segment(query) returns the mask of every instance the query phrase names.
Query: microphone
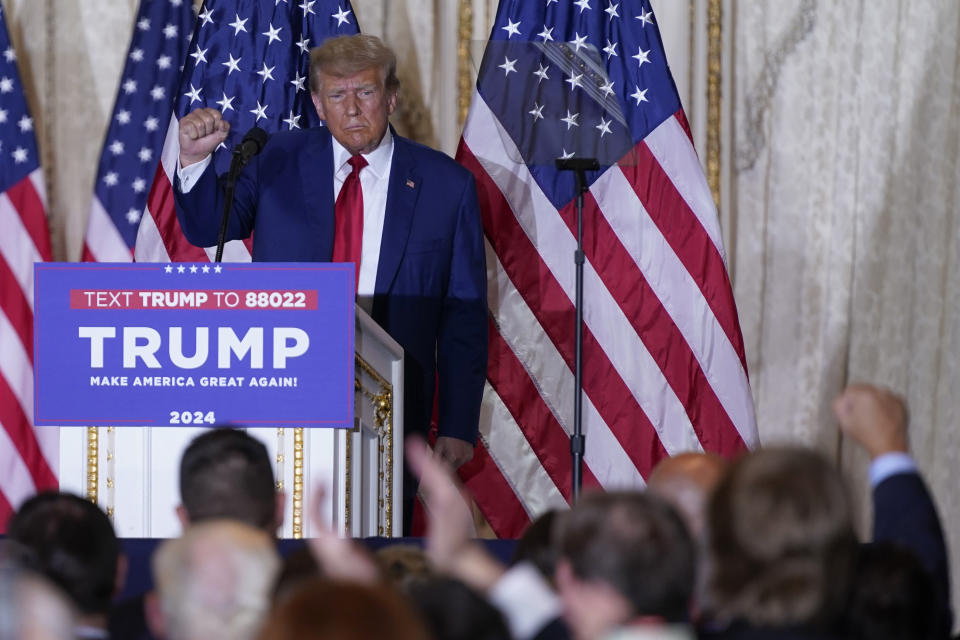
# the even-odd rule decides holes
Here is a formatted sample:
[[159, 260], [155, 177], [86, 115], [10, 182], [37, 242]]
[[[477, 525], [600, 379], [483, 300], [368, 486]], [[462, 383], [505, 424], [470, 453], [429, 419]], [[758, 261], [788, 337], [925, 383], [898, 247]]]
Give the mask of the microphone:
[[240, 166], [244, 166], [256, 155], [261, 151], [267, 141], [268, 135], [264, 130], [258, 127], [252, 127], [245, 135], [241, 143], [234, 148], [232, 152], [235, 160], [239, 162]]

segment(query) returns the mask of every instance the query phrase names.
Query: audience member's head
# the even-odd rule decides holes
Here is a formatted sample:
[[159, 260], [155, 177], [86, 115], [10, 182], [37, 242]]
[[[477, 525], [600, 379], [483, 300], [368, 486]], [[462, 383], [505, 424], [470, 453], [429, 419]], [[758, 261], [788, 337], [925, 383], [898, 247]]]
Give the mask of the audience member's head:
[[551, 510], [542, 514], [531, 522], [517, 542], [511, 560], [511, 565], [521, 562], [528, 562], [538, 569], [543, 576], [552, 583], [554, 579], [556, 564], [556, 549], [553, 544], [552, 532], [559, 515], [557, 510]]
[[408, 581], [427, 578], [434, 573], [432, 564], [424, 551], [419, 547], [409, 544], [391, 544], [378, 549], [374, 555], [377, 564], [384, 576], [397, 587], [402, 589]]
[[667, 503], [648, 493], [628, 492], [586, 494], [571, 511], [561, 516], [555, 529], [558, 556], [556, 580], [567, 620], [578, 637], [596, 637], [613, 627], [637, 618], [671, 623], [688, 621], [695, 571], [695, 548], [688, 532], [680, 517]]
[[243, 640], [255, 637], [269, 608], [269, 598], [279, 564], [274, 540], [261, 530], [228, 519], [192, 525], [180, 539], [171, 539], [162, 544], [153, 556], [153, 573], [159, 597], [159, 617], [154, 611], [150, 622], [156, 634], [169, 640], [199, 640], [209, 638], [227, 638]]
[[813, 451], [797, 448], [773, 448], [752, 453], [736, 462], [714, 491], [708, 507], [708, 529], [711, 574], [707, 581], [711, 613], [716, 621], [735, 621], [755, 627], [803, 626], [822, 629], [834, 625], [847, 595], [856, 549], [856, 543], [847, 495], [840, 475], [828, 461]]
[[725, 459], [714, 453], [696, 452], [685, 452], [662, 460], [655, 466], [648, 480], [647, 489], [671, 504], [684, 519], [692, 535], [696, 538], [702, 537], [705, 529], [706, 505], [709, 497], [723, 475], [728, 465]]
[[427, 640], [430, 636], [409, 603], [395, 589], [383, 584], [367, 585], [351, 582], [314, 579], [302, 583], [273, 607], [260, 635], [260, 640], [380, 640], [387, 638], [394, 640]]
[[265, 446], [246, 432], [230, 428], [216, 428], [201, 434], [192, 441], [184, 452], [180, 465], [180, 491], [182, 506], [177, 510], [184, 526], [212, 519], [227, 519], [239, 521], [258, 528], [274, 535], [278, 526], [282, 524], [283, 496], [276, 490], [271, 462]]
[[502, 615], [489, 601], [459, 580], [447, 577], [433, 576], [410, 579], [406, 584], [404, 591], [425, 622], [434, 640], [511, 640], [510, 632]]
[[121, 547], [109, 518], [99, 507], [87, 500], [68, 493], [47, 492], [39, 494], [27, 500], [8, 523], [7, 535], [9, 543], [17, 547], [18, 563], [24, 568], [41, 574], [64, 591], [87, 622], [102, 626], [112, 598], [118, 590], [122, 572]]
[[0, 572], [0, 640], [71, 640], [75, 638], [73, 609], [62, 593], [39, 576], [29, 574], [10, 568], [2, 568]]
[[912, 553], [892, 543], [875, 543], [860, 546], [857, 567], [849, 603], [846, 608], [844, 637], [854, 640], [932, 640], [943, 636], [938, 618], [940, 612], [932, 580]]

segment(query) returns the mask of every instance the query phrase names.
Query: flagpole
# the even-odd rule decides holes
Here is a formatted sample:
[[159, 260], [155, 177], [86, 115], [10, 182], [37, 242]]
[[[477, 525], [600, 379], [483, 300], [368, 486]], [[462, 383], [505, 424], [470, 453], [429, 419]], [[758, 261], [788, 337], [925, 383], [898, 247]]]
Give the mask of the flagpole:
[[583, 239], [583, 216], [584, 194], [588, 189], [585, 172], [598, 170], [600, 166], [596, 158], [567, 158], [555, 160], [556, 169], [563, 171], [573, 171], [576, 183], [577, 244], [574, 256], [575, 272], [575, 356], [574, 427], [570, 442], [572, 461], [572, 497], [574, 504], [578, 501], [582, 487], [583, 458], [585, 450], [585, 437], [582, 431], [582, 340], [583, 318], [583, 274], [584, 262]]

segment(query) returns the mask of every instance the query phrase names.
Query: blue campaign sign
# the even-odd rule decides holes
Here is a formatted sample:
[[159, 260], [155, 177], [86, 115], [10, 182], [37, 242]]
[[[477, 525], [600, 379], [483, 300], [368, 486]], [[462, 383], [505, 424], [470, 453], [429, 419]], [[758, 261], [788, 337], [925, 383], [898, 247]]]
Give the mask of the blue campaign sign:
[[35, 267], [35, 425], [201, 425], [229, 423], [263, 426], [353, 427], [354, 396], [354, 272], [352, 263], [159, 264], [38, 263]]

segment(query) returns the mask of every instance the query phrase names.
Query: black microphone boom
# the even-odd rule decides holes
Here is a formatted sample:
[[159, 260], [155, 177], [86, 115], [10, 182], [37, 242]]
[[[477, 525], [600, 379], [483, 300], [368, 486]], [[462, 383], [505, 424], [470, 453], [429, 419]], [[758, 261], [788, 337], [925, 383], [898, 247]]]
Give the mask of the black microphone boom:
[[226, 178], [224, 190], [224, 206], [216, 251], [215, 262], [221, 262], [223, 253], [234, 194], [236, 179], [241, 169], [257, 154], [261, 151], [267, 140], [267, 133], [259, 127], [254, 127], [247, 132], [240, 144], [233, 149], [231, 165]]
[[240, 144], [235, 147], [233, 151], [233, 156], [240, 159], [240, 167], [244, 166], [256, 155], [262, 150], [267, 140], [268, 135], [264, 130], [258, 127], [253, 127], [246, 134]]

